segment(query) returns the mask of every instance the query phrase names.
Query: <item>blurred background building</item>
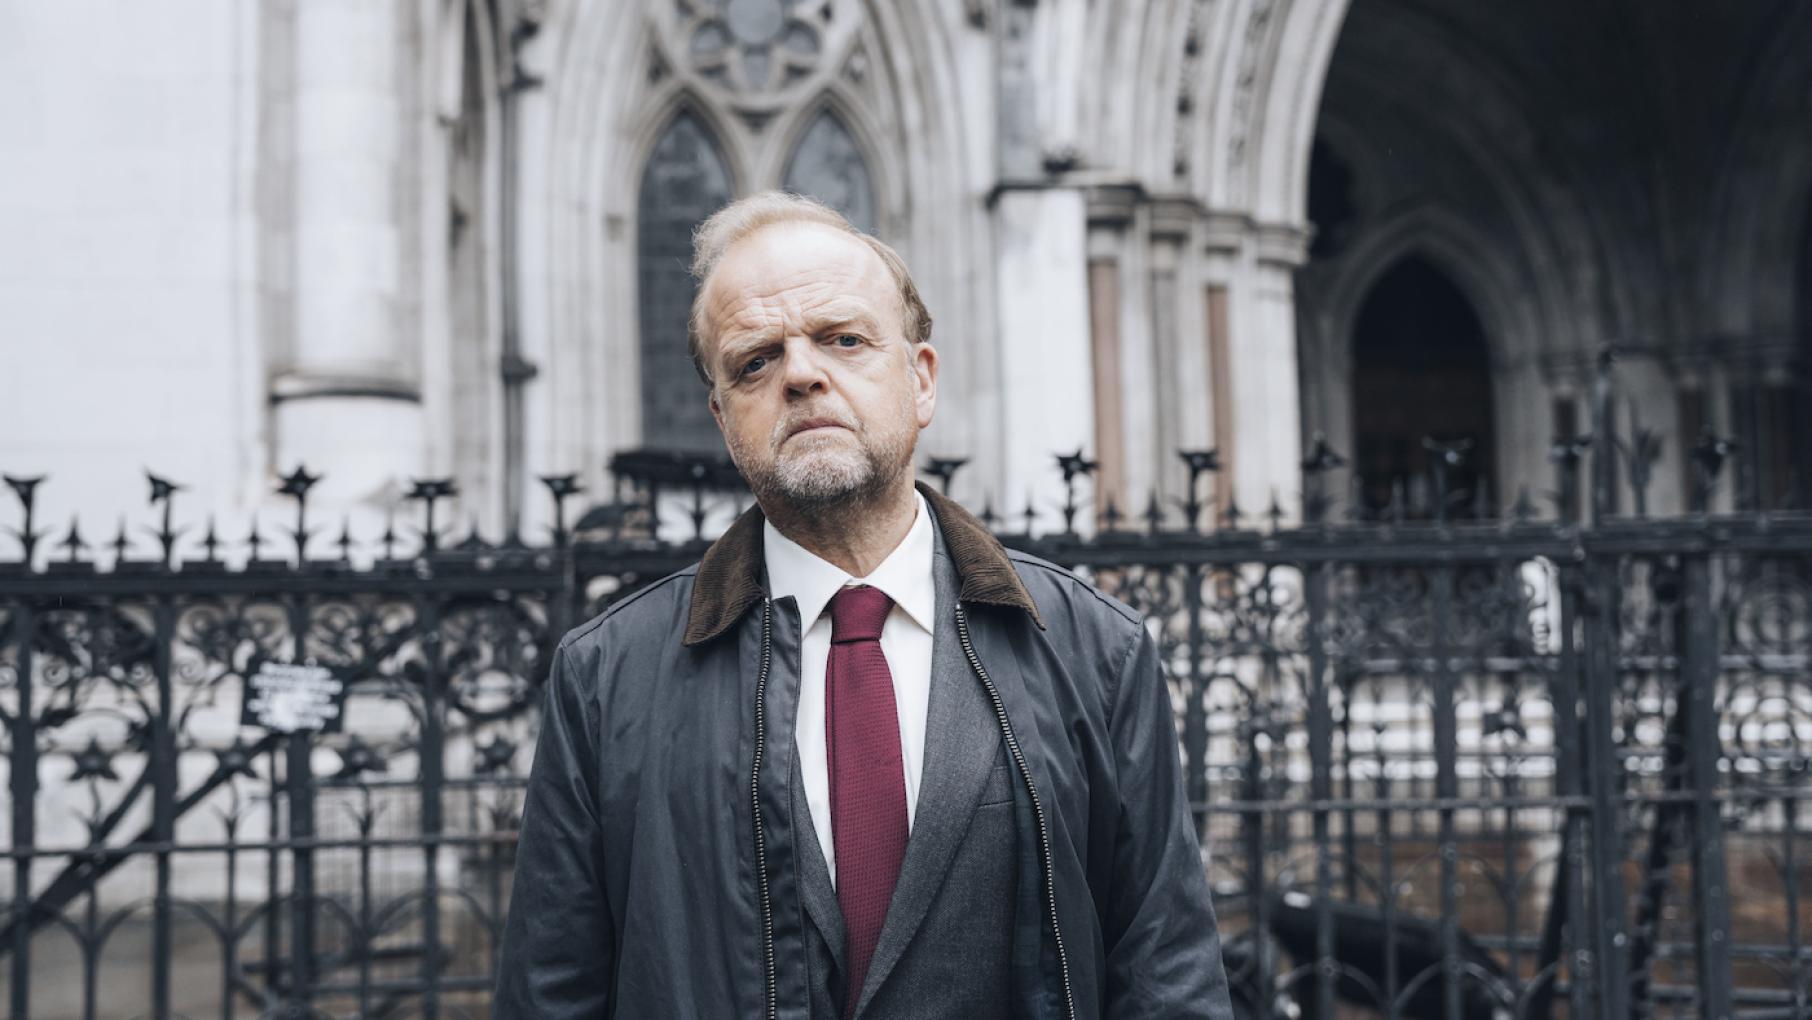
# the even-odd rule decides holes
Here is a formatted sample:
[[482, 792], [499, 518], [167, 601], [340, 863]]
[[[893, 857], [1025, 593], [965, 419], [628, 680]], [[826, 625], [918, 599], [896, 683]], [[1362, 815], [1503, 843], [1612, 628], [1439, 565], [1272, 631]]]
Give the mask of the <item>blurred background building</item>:
[[[1425, 435], [1470, 441], [1487, 512], [1552, 486], [1548, 440], [1587, 430], [1582, 401], [1594, 352], [1617, 344], [1632, 394], [1618, 421], [1688, 438], [1708, 427], [1744, 446], [1726, 502], [1760, 508], [1807, 501], [1812, 303], [1812, 7], [1798, 2], [1340, 0], [594, 0], [12, 0], [0, 15], [0, 291], [9, 330], [0, 401], [0, 464], [15, 473], [49, 472], [41, 520], [143, 511], [126, 479], [149, 467], [190, 487], [189, 505], [239, 519], [269, 502], [272, 479], [302, 463], [327, 475], [316, 504], [377, 515], [416, 477], [454, 477], [461, 518], [496, 536], [546, 524], [535, 476], [575, 470], [598, 491], [611, 456], [626, 450], [721, 450], [683, 349], [689, 230], [725, 200], [775, 186], [820, 196], [900, 249], [921, 281], [944, 359], [944, 399], [926, 451], [970, 459], [954, 494], [1011, 509], [1055, 478], [1051, 451], [1081, 448], [1100, 460], [1102, 494], [1130, 507], [1181, 478], [1175, 448], [1219, 448], [1230, 493], [1249, 506], [1294, 499], [1301, 453], [1319, 431], [1365, 480], [1362, 499], [1427, 507]], [[1680, 508], [1689, 469], [1676, 442], [1657, 461], [1656, 510]]]

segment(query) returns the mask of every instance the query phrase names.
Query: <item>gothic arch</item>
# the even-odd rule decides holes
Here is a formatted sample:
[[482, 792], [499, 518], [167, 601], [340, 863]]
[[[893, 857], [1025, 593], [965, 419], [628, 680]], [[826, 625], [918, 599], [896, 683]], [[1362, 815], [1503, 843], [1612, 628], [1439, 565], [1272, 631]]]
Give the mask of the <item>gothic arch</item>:
[[1496, 492], [1497, 435], [1492, 409], [1498, 402], [1489, 333], [1476, 302], [1443, 263], [1414, 247], [1379, 267], [1358, 306], [1346, 343], [1352, 350], [1352, 463], [1365, 488], [1363, 499], [1374, 512], [1390, 504], [1396, 486], [1405, 486], [1412, 496], [1411, 513], [1432, 515], [1439, 502], [1416, 492], [1430, 481], [1435, 458], [1424, 446], [1425, 439], [1472, 442], [1457, 475], [1448, 475], [1449, 491]]
[[903, 199], [888, 170], [896, 161], [889, 158], [868, 118], [861, 115], [849, 97], [832, 88], [820, 94], [815, 100], [793, 112], [782, 125], [771, 165], [764, 168], [763, 179], [778, 187], [789, 187], [789, 177], [806, 141], [822, 120], [827, 118], [851, 145], [865, 175], [872, 205], [872, 222], [857, 225], [880, 235], [888, 235], [887, 223], [901, 219]]
[[[1490, 454], [1498, 484], [1527, 483], [1538, 473], [1537, 450], [1521, 440], [1519, 413], [1537, 396], [1531, 391], [1536, 369], [1530, 356], [1540, 348], [1542, 315], [1529, 296], [1531, 290], [1523, 271], [1461, 217], [1439, 206], [1424, 205], [1395, 211], [1359, 231], [1348, 249], [1322, 267], [1333, 275], [1324, 281], [1316, 298], [1301, 305], [1304, 360], [1304, 406], [1310, 428], [1325, 432], [1334, 448], [1350, 455], [1354, 450], [1353, 338], [1361, 307], [1384, 276], [1406, 259], [1420, 256], [1448, 278], [1470, 304], [1481, 322], [1489, 360], [1494, 446]], [[1346, 473], [1343, 469], [1333, 481], [1345, 485]]]
[[627, 148], [632, 157], [634, 181], [638, 187], [644, 169], [658, 146], [679, 119], [688, 118], [696, 122], [712, 142], [728, 177], [729, 189], [734, 196], [750, 191], [759, 179], [751, 169], [746, 154], [736, 149], [734, 128], [722, 110], [703, 100], [689, 88], [677, 86], [663, 91], [637, 120]]
[[[1244, 166], [1230, 153], [1229, 180], [1248, 194], [1255, 217], [1265, 222], [1301, 223], [1304, 219], [1308, 160], [1327, 72], [1348, 6], [1346, 2], [1311, 2], [1299, 0], [1286, 8], [1257, 101], [1258, 119], [1246, 128], [1251, 156]], [[1246, 182], [1237, 181], [1242, 171], [1249, 176]]]
[[[1332, 53], [1349, 5], [1348, 0], [1235, 0], [1198, 17], [1197, 30], [1157, 39], [1159, 45], [1180, 49], [1192, 43], [1201, 50], [1199, 92], [1196, 83], [1178, 82], [1177, 130], [1188, 142], [1189, 189], [1211, 208], [1239, 209], [1262, 223], [1295, 224], [1304, 223], [1308, 158]], [[1184, 73], [1192, 73], [1195, 61], [1183, 60]]]
[[[1806, 136], [1803, 117], [1812, 106], [1812, 61], [1805, 60], [1806, 47], [1812, 43], [1812, 6], [1795, 4], [1771, 36], [1771, 45], [1753, 61], [1758, 69], [1745, 93], [1732, 138], [1719, 169], [1709, 231], [1716, 255], [1702, 261], [1706, 269], [1700, 285], [1713, 319], [1707, 326], [1715, 337], [1784, 336], [1794, 328], [1793, 282], [1802, 225], [1812, 219], [1812, 139]], [[1780, 118], [1782, 107], [1799, 110], [1803, 119]]]
[[[1577, 194], [1572, 168], [1538, 144], [1543, 134], [1510, 83], [1497, 74], [1487, 54], [1475, 52], [1426, 19], [1406, 14], [1368, 23], [1367, 31], [1345, 39], [1330, 76], [1338, 84], [1340, 102], [1331, 97], [1322, 112], [1322, 129], [1359, 140], [1344, 149], [1367, 178], [1392, 173], [1361, 122], [1348, 123], [1354, 107], [1415, 112], [1416, 124], [1407, 130], [1450, 146], [1503, 211], [1511, 234], [1486, 246], [1499, 249], [1509, 239], [1526, 275], [1526, 289], [1537, 298], [1533, 313], [1541, 332], [1522, 333], [1535, 341], [1513, 351], [1533, 355], [1545, 350], [1588, 347], [1613, 337], [1636, 317], [1622, 254], [1604, 240], [1608, 231], [1600, 215]], [[1439, 81], [1454, 93], [1446, 103], [1430, 105], [1416, 82]]]
[[1529, 292], [1525, 276], [1465, 220], [1442, 207], [1427, 205], [1401, 210], [1364, 230], [1340, 260], [1340, 269], [1321, 304], [1320, 327], [1329, 338], [1350, 337], [1362, 303], [1384, 274], [1408, 256], [1423, 256], [1448, 276], [1472, 304], [1483, 322], [1494, 366], [1536, 351], [1540, 344], [1539, 314], [1521, 294]]

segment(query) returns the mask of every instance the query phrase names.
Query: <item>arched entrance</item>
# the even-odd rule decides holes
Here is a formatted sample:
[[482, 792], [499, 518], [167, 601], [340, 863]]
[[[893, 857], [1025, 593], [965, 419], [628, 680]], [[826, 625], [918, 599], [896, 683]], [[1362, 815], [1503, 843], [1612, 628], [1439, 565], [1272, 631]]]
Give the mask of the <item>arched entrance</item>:
[[[1472, 516], [1475, 502], [1487, 506], [1496, 490], [1493, 475], [1494, 432], [1489, 351], [1480, 317], [1458, 287], [1428, 259], [1409, 254], [1385, 272], [1372, 287], [1355, 320], [1352, 337], [1352, 389], [1354, 464], [1366, 510], [1379, 514], [1399, 499], [1407, 517], [1434, 518], [1444, 491], [1448, 517]], [[1461, 462], [1440, 474], [1435, 467], [1444, 450], [1459, 451]]]

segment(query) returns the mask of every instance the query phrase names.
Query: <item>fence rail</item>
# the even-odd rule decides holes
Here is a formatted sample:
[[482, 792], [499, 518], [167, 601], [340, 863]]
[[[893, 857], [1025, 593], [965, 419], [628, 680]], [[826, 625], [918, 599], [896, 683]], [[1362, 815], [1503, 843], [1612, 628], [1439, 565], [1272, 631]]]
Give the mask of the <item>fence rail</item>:
[[[1804, 793], [1812, 745], [1812, 518], [1800, 513], [1614, 517], [1606, 495], [1654, 442], [1616, 443], [1602, 390], [1597, 444], [1555, 443], [1557, 506], [1589, 487], [1587, 519], [1539, 518], [1525, 497], [1501, 517], [1433, 477], [1434, 509], [1420, 521], [1400, 499], [1381, 513], [1343, 512], [1319, 487], [1339, 457], [1318, 443], [1305, 458], [1302, 505], [1250, 516], [1208, 498], [1213, 451], [1184, 452], [1189, 491], [1134, 518], [1087, 502], [1091, 465], [1079, 454], [1059, 458], [1062, 528], [1039, 533], [1028, 518], [991, 520], [1003, 541], [1074, 569], [1147, 615], [1169, 667], [1189, 790], [1205, 838], [1239, 1011], [1246, 1017], [1782, 1017], [1811, 1015]], [[308, 516], [313, 477], [299, 468], [280, 482], [296, 511], [284, 554], [255, 534], [231, 567], [212, 526], [185, 545], [172, 522], [176, 486], [153, 477], [153, 556], [122, 536], [103, 570], [74, 531], [52, 547], [33, 519], [37, 480], [7, 478], [20, 503], [18, 560], [0, 562], [0, 745], [10, 797], [0, 869], [0, 999], [12, 1017], [484, 1015], [508, 893], [514, 833], [546, 662], [561, 633], [625, 593], [697, 559], [709, 510], [746, 500], [721, 464], [643, 453], [615, 464], [628, 494], [574, 516], [575, 478], [545, 478], [555, 523], [545, 543], [447, 539], [439, 521], [450, 482], [416, 484], [420, 539], [317, 534]], [[1698, 444], [1699, 507], [1706, 506], [1730, 447], [1708, 436]], [[656, 522], [675, 511], [694, 537], [665, 542]], [[925, 473], [947, 486], [961, 462], [931, 461]]]

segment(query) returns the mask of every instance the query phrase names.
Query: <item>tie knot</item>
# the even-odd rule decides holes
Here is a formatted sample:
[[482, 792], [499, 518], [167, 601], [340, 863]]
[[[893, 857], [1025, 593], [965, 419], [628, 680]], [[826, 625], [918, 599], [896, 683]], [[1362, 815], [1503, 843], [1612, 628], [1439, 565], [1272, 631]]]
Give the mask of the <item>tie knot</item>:
[[830, 600], [832, 623], [832, 643], [839, 643], [879, 639], [884, 622], [893, 604], [892, 600], [880, 589], [865, 585], [841, 588]]

